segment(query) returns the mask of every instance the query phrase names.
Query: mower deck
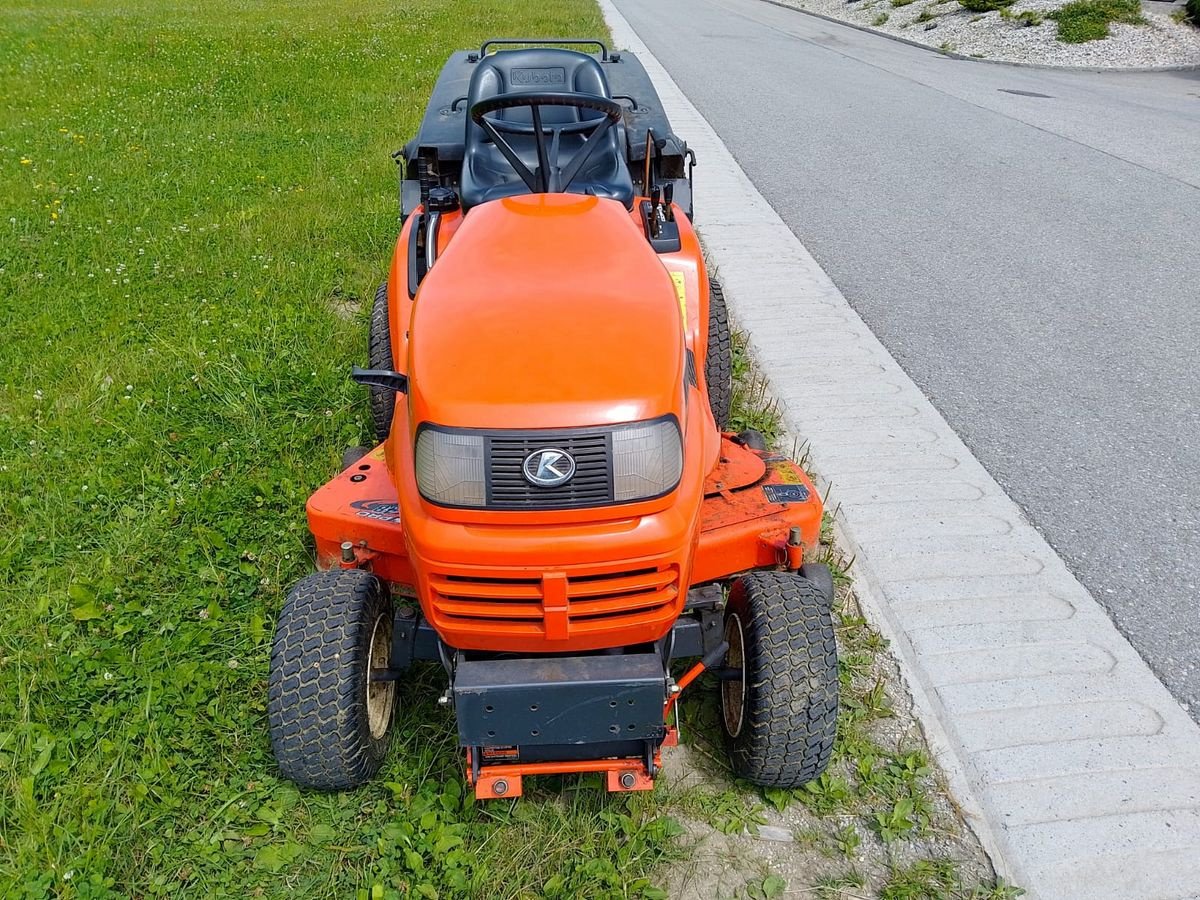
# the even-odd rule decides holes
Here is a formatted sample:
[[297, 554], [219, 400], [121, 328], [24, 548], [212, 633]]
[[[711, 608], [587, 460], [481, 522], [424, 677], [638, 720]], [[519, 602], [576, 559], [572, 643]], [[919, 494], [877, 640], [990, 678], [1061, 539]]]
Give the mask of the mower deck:
[[[720, 462], [706, 481], [699, 543], [689, 583], [700, 584], [756, 568], [799, 565], [799, 548], [817, 546], [822, 506], [814, 486], [800, 467], [786, 457], [750, 449], [723, 435]], [[396, 585], [415, 586], [416, 576], [409, 561], [394, 480], [387, 467], [382, 444], [316, 491], [308, 502], [308, 520], [316, 542], [318, 568], [328, 569], [347, 564], [358, 566], [366, 564], [379, 577]], [[793, 528], [800, 528], [799, 540], [789, 542]]]

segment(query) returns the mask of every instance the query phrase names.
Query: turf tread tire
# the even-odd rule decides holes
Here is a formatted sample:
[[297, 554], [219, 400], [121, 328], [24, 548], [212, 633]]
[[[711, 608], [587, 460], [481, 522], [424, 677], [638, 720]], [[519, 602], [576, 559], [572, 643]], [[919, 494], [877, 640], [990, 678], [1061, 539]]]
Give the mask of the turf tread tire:
[[367, 782], [381, 767], [392, 735], [390, 727], [379, 739], [371, 735], [366, 699], [369, 644], [376, 621], [385, 615], [390, 623], [393, 605], [382, 583], [367, 571], [337, 569], [308, 576], [296, 584], [287, 597], [276, 627], [268, 683], [268, 716], [272, 750], [283, 775], [301, 786], [323, 790], [347, 790]]
[[704, 372], [710, 407], [717, 427], [722, 430], [728, 430], [731, 418], [733, 383], [732, 342], [726, 305], [721, 284], [714, 279], [709, 280], [708, 326], [709, 330]]
[[359, 446], [347, 447], [343, 452], [340, 471], [345, 471], [358, 462], [369, 453], [369, 448]]
[[745, 692], [741, 730], [735, 738], [723, 727], [731, 764], [737, 775], [759, 785], [778, 788], [796, 788], [818, 777], [829, 765], [837, 729], [839, 680], [836, 643], [829, 604], [817, 585], [790, 572], [763, 571], [744, 575], [735, 582], [730, 592], [727, 615], [737, 614], [742, 622], [744, 641]]
[[[385, 281], [377, 290], [372, 306], [369, 329], [368, 360], [370, 369], [394, 369], [388, 310], [388, 285]], [[388, 437], [394, 413], [396, 392], [376, 387], [369, 387], [369, 401], [375, 437], [378, 442], [382, 442]]]

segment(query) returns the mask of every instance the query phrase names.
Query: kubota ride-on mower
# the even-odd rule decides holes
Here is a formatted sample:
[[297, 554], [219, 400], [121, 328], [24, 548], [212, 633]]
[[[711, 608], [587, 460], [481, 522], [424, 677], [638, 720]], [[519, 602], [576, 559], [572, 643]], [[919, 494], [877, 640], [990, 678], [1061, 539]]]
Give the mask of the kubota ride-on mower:
[[835, 737], [838, 680], [829, 570], [803, 560], [818, 541], [822, 502], [801, 468], [766, 449], [759, 434], [727, 434], [731, 397], [730, 337], [720, 288], [709, 277], [691, 221], [693, 154], [674, 135], [643, 67], [632, 55], [599, 48], [596, 53], [496, 40], [448, 59], [418, 134], [403, 152], [402, 231], [370, 321], [369, 368], [351, 376], [368, 387], [379, 446], [355, 458], [307, 504], [320, 570], [293, 588], [278, 621], [271, 659], [269, 714], [273, 750], [283, 774], [303, 786], [352, 789], [380, 769], [408, 669], [417, 661], [440, 662], [449, 682], [440, 701], [454, 710], [468, 780], [479, 798], [518, 797], [526, 775], [604, 772], [609, 791], [649, 790], [660, 768], [662, 749], [677, 741], [677, 697], [706, 668], [719, 678], [721, 717], [735, 774], [762, 785], [796, 787], [824, 771]]

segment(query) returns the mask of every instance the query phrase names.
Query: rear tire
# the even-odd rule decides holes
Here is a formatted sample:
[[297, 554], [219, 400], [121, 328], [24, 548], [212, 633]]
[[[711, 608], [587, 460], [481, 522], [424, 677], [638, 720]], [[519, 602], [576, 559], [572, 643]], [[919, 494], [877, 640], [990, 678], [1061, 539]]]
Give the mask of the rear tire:
[[358, 446], [345, 448], [342, 455], [341, 471], [345, 471], [355, 464], [361, 459], [367, 455], [369, 448]]
[[732, 344], [726, 306], [721, 285], [714, 279], [710, 279], [709, 286], [708, 327], [709, 331], [705, 367], [705, 380], [711, 410], [718, 429], [728, 430], [731, 416], [732, 394]]
[[[369, 330], [368, 361], [370, 368], [390, 370], [394, 368], [388, 310], [388, 285], [385, 281], [377, 290], [372, 308]], [[377, 387], [369, 387], [369, 400], [376, 442], [383, 442], [389, 435], [394, 412], [395, 392]]]
[[390, 742], [395, 700], [395, 682], [370, 682], [371, 669], [386, 669], [389, 663], [393, 617], [392, 603], [381, 581], [366, 571], [337, 569], [308, 576], [296, 584], [286, 600], [276, 628], [268, 684], [268, 714], [272, 749], [282, 774], [300, 786], [324, 790], [348, 790], [367, 782], [381, 767]]
[[752, 429], [745, 429], [737, 435], [738, 442], [750, 449], [764, 452], [769, 450], [769, 445], [765, 436], [759, 431]]
[[830, 611], [822, 590], [808, 579], [783, 571], [761, 571], [741, 576], [731, 587], [726, 616], [726, 640], [731, 644], [724, 666], [742, 671], [742, 677], [721, 682], [722, 723], [729, 757], [735, 774], [758, 785], [780, 788], [796, 788], [818, 777], [829, 763], [836, 734], [838, 707], [838, 666], [836, 645]]

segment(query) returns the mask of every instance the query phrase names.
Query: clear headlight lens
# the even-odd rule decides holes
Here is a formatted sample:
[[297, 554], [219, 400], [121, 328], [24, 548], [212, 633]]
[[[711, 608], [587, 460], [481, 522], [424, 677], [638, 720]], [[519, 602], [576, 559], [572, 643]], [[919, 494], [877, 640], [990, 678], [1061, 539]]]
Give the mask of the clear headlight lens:
[[615, 502], [624, 502], [662, 495], [673, 489], [679, 482], [682, 470], [682, 450], [679, 426], [672, 417], [658, 420], [617, 427], [612, 433], [614, 494]]
[[452, 432], [426, 427], [418, 434], [415, 450], [415, 476], [421, 494], [428, 500], [447, 506], [484, 507], [486, 500], [484, 445], [482, 433]]

